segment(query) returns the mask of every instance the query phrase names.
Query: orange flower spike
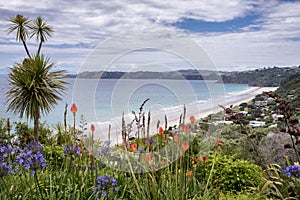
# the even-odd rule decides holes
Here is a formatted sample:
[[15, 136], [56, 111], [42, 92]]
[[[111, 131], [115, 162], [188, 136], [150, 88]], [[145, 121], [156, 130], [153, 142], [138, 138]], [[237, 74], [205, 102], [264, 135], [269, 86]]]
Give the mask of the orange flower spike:
[[182, 149], [186, 151], [189, 147], [189, 143], [186, 141], [185, 140], [182, 144]]
[[161, 127], [159, 127], [159, 133], [161, 136], [164, 132], [164, 129]]
[[73, 114], [77, 112], [78, 109], [75, 103], [72, 104], [70, 109]]
[[130, 150], [131, 150], [135, 151], [137, 148], [137, 144], [133, 144], [130, 146]]
[[189, 132], [190, 128], [189, 130], [189, 126], [184, 126], [184, 132], [187, 132], [185, 133]]
[[222, 140], [218, 140], [217, 143], [218, 146], [222, 146]]
[[173, 136], [174, 141], [177, 142], [178, 142], [179, 138], [179, 137], [180, 136], [177, 135]]
[[199, 160], [199, 157], [197, 155], [194, 160], [195, 160], [196, 164]]
[[91, 124], [90, 130], [92, 131], [90, 132], [95, 132], [95, 128], [94, 124]]
[[190, 169], [187, 173], [187, 176], [191, 176], [192, 175], [192, 171]]
[[151, 158], [149, 153], [145, 155], [147, 156], [145, 158], [147, 162], [150, 162]]
[[26, 142], [28, 140], [28, 136], [24, 136], [24, 141]]
[[191, 123], [194, 123], [196, 120], [194, 116], [193, 115], [191, 116], [190, 117], [189, 119]]

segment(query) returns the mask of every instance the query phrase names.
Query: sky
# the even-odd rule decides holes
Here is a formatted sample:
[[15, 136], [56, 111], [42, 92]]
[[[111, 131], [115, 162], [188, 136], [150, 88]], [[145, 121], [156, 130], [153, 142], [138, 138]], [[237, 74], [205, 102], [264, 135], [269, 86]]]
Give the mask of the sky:
[[[95, 51], [101, 53], [99, 65], [108, 64], [105, 69], [122, 71], [147, 70], [156, 70], [158, 66], [162, 66], [166, 69], [178, 69], [182, 67], [190, 67], [188, 52], [196, 54], [205, 52], [218, 71], [241, 71], [259, 68], [276, 66], [280, 67], [300, 65], [300, 0], [189, 0], [185, 1], [181, 0], [164, 1], [158, 0], [71, 0], [43, 0], [35, 1], [12, 0], [0, 2], [0, 72], [4, 72], [17, 62], [21, 62], [26, 54], [21, 42], [16, 42], [15, 33], [8, 34], [9, 18], [19, 14], [32, 19], [41, 16], [55, 31], [52, 38], [48, 38], [42, 49], [42, 53], [49, 57], [56, 62], [56, 68], [65, 69], [70, 72], [84, 71], [86, 65]], [[26, 42], [31, 53], [36, 52], [38, 45], [35, 39], [31, 39]], [[150, 30], [156, 30], [160, 33], [166, 33], [173, 39], [166, 42]], [[189, 46], [177, 41], [183, 37], [188, 40], [193, 47], [189, 50]], [[169, 48], [171, 44], [183, 47], [178, 51], [174, 48]], [[136, 42], [144, 44], [145, 49], [140, 46], [135, 46]], [[102, 62], [102, 58], [110, 58], [110, 62]], [[199, 49], [194, 50], [193, 42], [198, 45]], [[131, 39], [128, 35], [134, 36], [138, 42]], [[157, 45], [144, 42], [148, 39]], [[119, 41], [119, 46], [115, 46], [116, 41]], [[133, 47], [125, 48], [125, 44]], [[151, 40], [156, 37], [161, 39]], [[108, 54], [114, 54], [111, 58]], [[124, 39], [127, 42], [121, 43]], [[162, 42], [165, 46], [160, 45]]]

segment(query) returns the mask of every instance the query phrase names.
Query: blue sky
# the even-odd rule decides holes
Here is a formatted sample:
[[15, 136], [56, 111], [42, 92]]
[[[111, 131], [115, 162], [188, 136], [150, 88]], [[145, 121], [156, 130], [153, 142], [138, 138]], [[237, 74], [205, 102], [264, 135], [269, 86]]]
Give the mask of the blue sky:
[[[246, 15], [248, 16], [235, 18], [234, 19], [222, 22], [209, 22], [202, 20], [192, 19], [186, 18], [172, 24], [171, 25], [176, 27], [180, 29], [187, 30], [193, 32], [202, 32], [206, 33], [213, 32], [222, 32], [220, 33], [233, 32], [239, 31], [243, 28], [248, 27], [256, 23], [255, 20], [258, 20], [260, 16], [258, 15]], [[259, 30], [259, 27], [252, 27], [252, 30]]]
[[[55, 33], [43, 47], [43, 53], [56, 61], [58, 68], [66, 69], [71, 72], [78, 72], [80, 68], [89, 58], [94, 49], [106, 41], [111, 40], [118, 35], [126, 35], [127, 31], [138, 29], [171, 29], [185, 36], [199, 45], [216, 65], [218, 70], [244, 70], [272, 66], [300, 66], [300, 1], [274, 0], [191, 0], [187, 1], [177, 0], [170, 1], [152, 0], [142, 1], [134, 0], [110, 1], [90, 0], [86, 1], [73, 0], [71, 5], [68, 0], [45, 0], [26, 2], [22, 0], [11, 0], [0, 2], [0, 72], [5, 70], [16, 62], [20, 62], [25, 55], [22, 44], [15, 41], [15, 34], [7, 35], [8, 21], [9, 17], [21, 14], [32, 19], [41, 15], [53, 28]], [[154, 59], [156, 64], [167, 65], [172, 62], [180, 63], [180, 59], [175, 59], [174, 55], [169, 54], [162, 51], [134, 51], [118, 60], [112, 68], [116, 70], [134, 70], [140, 65], [152, 66]], [[27, 40], [28, 46], [31, 52], [35, 52], [37, 48], [36, 40]]]

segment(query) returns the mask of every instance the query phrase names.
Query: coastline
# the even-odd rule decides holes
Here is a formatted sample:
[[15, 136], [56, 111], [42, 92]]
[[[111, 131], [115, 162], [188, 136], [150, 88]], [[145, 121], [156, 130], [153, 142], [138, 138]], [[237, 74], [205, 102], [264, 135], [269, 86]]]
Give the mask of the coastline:
[[[222, 111], [222, 108], [218, 105], [222, 105], [228, 108], [230, 105], [237, 106], [245, 102], [250, 102], [255, 96], [264, 92], [274, 91], [279, 87], [258, 87], [251, 90], [241, 94], [232, 95], [216, 100], [212, 100], [208, 103], [202, 103], [196, 104], [186, 105], [186, 117], [185, 119], [186, 123], [189, 123], [189, 118], [192, 114], [196, 119], [200, 119], [212, 114]], [[109, 126], [111, 127], [110, 132], [110, 139], [113, 144], [119, 143], [122, 141], [121, 134], [121, 118], [117, 118], [112, 121], [103, 123], [97, 122], [93, 124], [96, 126], [95, 138], [99, 139], [104, 141], [108, 139]], [[178, 125], [180, 116], [183, 112], [183, 105], [181, 109], [179, 106], [179, 109], [171, 112], [166, 111], [151, 111], [150, 135], [157, 132], [156, 128], [159, 120], [160, 122], [159, 126], [164, 127], [165, 125], [165, 114], [167, 117], [168, 128], [170, 126]], [[126, 124], [127, 124], [133, 120], [133, 116], [124, 116], [125, 120]], [[132, 125], [135, 126], [135, 124]]]
[[219, 105], [225, 106], [226, 107], [233, 106], [238, 106], [242, 103], [247, 103], [251, 101], [255, 96], [264, 92], [274, 91], [279, 88], [277, 87], [259, 87], [254, 90], [248, 93], [247, 93], [240, 95], [233, 95], [233, 96], [229, 98], [225, 98], [225, 101], [218, 101], [214, 102], [217, 104], [212, 108], [208, 109], [203, 109], [201, 113], [189, 113], [190, 115], [194, 115], [196, 118], [197, 119], [203, 118], [209, 115], [210, 114], [216, 113], [222, 111], [222, 108], [219, 107]]

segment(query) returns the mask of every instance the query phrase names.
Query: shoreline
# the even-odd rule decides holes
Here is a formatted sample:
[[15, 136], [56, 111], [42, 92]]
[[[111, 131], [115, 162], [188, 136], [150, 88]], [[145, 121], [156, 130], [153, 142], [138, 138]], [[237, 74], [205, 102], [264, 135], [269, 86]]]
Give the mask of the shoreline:
[[[223, 110], [219, 105], [222, 105], [228, 108], [230, 105], [237, 106], [245, 102], [250, 102], [255, 96], [264, 92], [274, 91], [279, 87], [257, 87], [250, 91], [242, 94], [232, 95], [228, 97], [224, 97], [223, 99], [213, 100], [207, 103], [202, 103], [186, 105], [186, 115], [185, 122], [189, 124], [189, 117], [193, 115], [198, 120], [207, 116], [211, 114], [217, 113]], [[110, 139], [114, 144], [122, 142], [121, 133], [121, 118], [117, 118], [112, 121], [108, 122], [97, 122], [93, 124], [96, 126], [95, 137], [103, 141], [108, 139], [109, 126], [111, 127], [110, 134]], [[167, 117], [167, 121], [168, 127], [178, 125], [180, 116], [183, 112], [183, 107], [175, 111], [170, 112], [166, 111], [151, 111], [150, 135], [157, 132], [156, 128], [159, 120], [160, 122], [159, 126], [164, 127], [165, 125], [165, 114]], [[125, 116], [125, 123], [128, 124], [133, 120], [133, 116]], [[147, 111], [145, 111], [146, 119], [147, 124]], [[132, 125], [135, 127], [135, 124]]]
[[203, 108], [203, 112], [198, 114], [196, 113], [191, 113], [191, 115], [195, 114], [194, 115], [196, 118], [197, 119], [203, 118], [209, 115], [209, 114], [213, 114], [222, 111], [223, 109], [218, 106], [221, 105], [222, 105], [226, 107], [233, 105], [233, 107], [238, 106], [242, 103], [247, 103], [251, 101], [255, 98], [256, 95], [261, 94], [264, 92], [274, 91], [279, 88], [277, 87], [259, 87], [254, 90], [248, 93], [247, 93], [240, 95], [235, 95], [229, 98], [226, 98], [225, 101], [216, 101], [216, 103], [220, 103], [221, 104], [217, 104], [214, 108], [204, 109]]

